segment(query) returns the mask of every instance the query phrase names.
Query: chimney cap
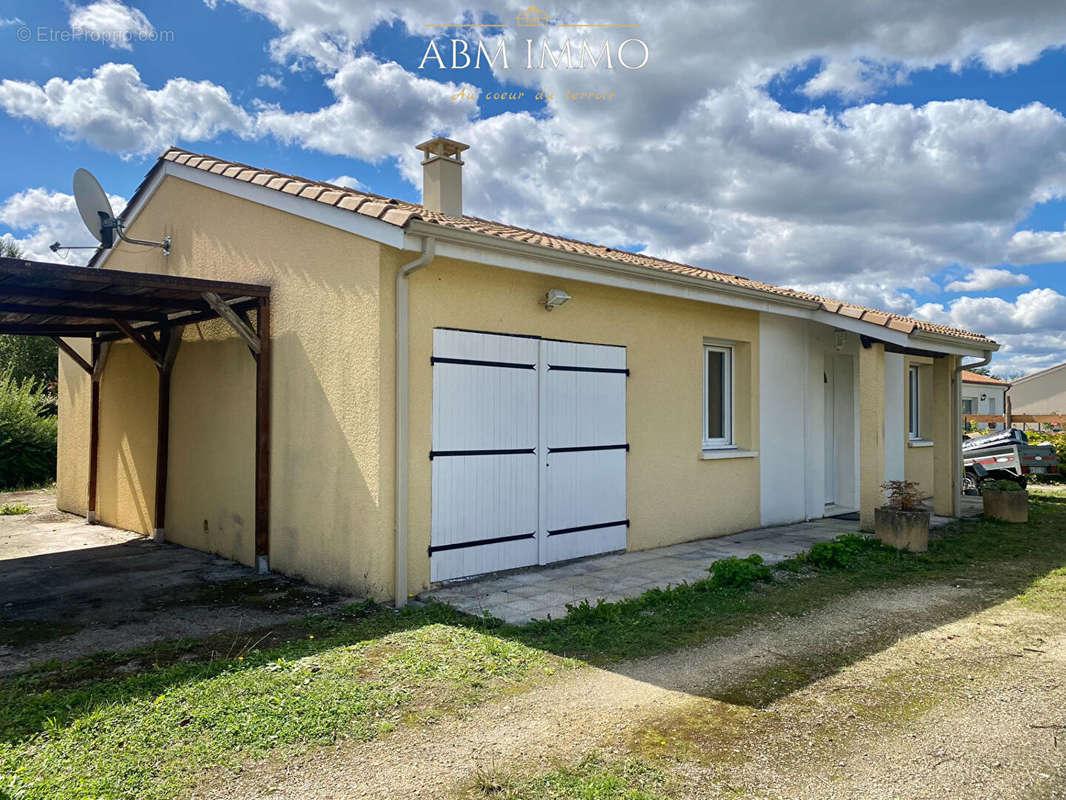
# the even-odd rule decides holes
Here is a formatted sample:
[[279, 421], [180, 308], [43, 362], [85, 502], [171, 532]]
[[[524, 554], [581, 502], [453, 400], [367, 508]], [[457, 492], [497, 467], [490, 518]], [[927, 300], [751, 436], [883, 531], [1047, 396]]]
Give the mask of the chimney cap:
[[416, 149], [424, 152], [426, 157], [423, 164], [436, 158], [448, 158], [462, 163], [460, 156], [462, 152], [469, 149], [469, 145], [443, 137], [436, 137], [416, 145]]

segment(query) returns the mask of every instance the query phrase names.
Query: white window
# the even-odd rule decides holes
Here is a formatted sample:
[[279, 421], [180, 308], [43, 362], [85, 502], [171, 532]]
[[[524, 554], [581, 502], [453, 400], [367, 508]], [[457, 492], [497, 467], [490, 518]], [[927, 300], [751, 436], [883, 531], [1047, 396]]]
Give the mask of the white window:
[[975, 413], [974, 408], [974, 398], [963, 398], [962, 402], [962, 406], [963, 414], [970, 415]]
[[733, 447], [733, 348], [726, 345], [705, 345], [704, 350], [704, 407], [703, 448], [708, 449]]
[[909, 423], [908, 430], [910, 439], [917, 439], [921, 438], [920, 433], [920, 367], [912, 365], [909, 370]]
[[997, 402], [997, 398], [993, 396], [989, 396], [988, 401], [988, 414], [998, 414]]

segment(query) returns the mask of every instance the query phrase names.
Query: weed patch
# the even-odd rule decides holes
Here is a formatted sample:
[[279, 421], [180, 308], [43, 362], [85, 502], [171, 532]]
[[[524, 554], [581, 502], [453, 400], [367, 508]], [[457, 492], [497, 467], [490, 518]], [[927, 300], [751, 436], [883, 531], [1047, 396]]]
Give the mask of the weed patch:
[[716, 561], [709, 567], [711, 587], [725, 589], [744, 589], [749, 588], [762, 581], [769, 581], [772, 577], [772, 570], [764, 564], [761, 555], [753, 554], [745, 558], [732, 557]]
[[488, 772], [479, 773], [466, 795], [470, 800], [492, 798], [496, 800], [656, 800], [667, 797], [668, 783], [663, 772], [645, 761], [633, 758], [609, 760], [593, 755], [572, 767], [563, 767], [535, 777], [524, 777]]
[[7, 503], [0, 506], [0, 516], [24, 515], [30, 513], [32, 509], [27, 505], [23, 503]]

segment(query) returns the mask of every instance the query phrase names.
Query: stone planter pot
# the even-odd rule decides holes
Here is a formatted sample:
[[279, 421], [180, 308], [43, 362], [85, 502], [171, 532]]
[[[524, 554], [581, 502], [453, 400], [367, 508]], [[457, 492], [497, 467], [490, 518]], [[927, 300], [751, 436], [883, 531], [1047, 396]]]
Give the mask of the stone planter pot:
[[1028, 523], [1028, 494], [1024, 491], [1004, 491], [989, 489], [984, 489], [982, 493], [984, 510], [984, 515], [995, 520], [1014, 523]]
[[928, 548], [930, 519], [932, 514], [928, 511], [903, 511], [887, 506], [875, 508], [875, 534], [882, 543], [898, 549], [916, 552], [926, 552]]

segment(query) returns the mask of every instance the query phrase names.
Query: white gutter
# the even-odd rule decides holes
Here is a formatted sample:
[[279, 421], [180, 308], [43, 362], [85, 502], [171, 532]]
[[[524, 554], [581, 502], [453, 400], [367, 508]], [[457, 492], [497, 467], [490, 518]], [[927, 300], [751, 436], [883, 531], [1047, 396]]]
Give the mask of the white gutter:
[[953, 417], [952, 434], [954, 441], [952, 461], [953, 477], [953, 517], [959, 517], [961, 513], [961, 506], [962, 490], [961, 485], [954, 482], [962, 480], [963, 460], [961, 447], [963, 434], [961, 414], [962, 402], [962, 381], [961, 374], [963, 370], [982, 367], [990, 363], [992, 356], [992, 350], [986, 350], [983, 359], [969, 364], [963, 364], [961, 357], [954, 371], [955, 379], [955, 390], [953, 394]]
[[409, 425], [409, 288], [408, 277], [414, 272], [427, 266], [434, 260], [436, 253], [436, 239], [430, 235], [422, 238], [421, 253], [418, 258], [400, 267], [396, 275], [395, 298], [396, 358], [395, 483], [396, 524], [395, 529], [395, 581], [394, 604], [397, 609], [405, 607], [408, 597], [408, 557], [409, 468], [408, 459]]

